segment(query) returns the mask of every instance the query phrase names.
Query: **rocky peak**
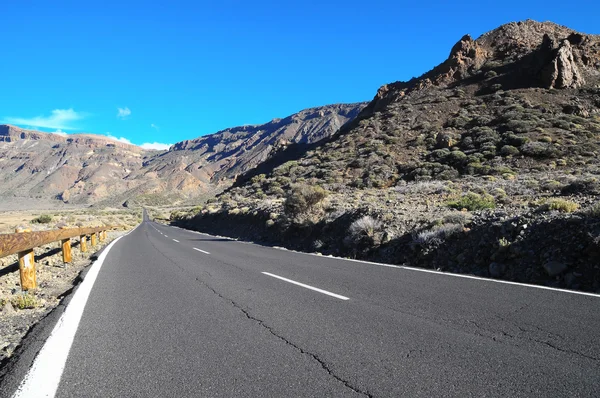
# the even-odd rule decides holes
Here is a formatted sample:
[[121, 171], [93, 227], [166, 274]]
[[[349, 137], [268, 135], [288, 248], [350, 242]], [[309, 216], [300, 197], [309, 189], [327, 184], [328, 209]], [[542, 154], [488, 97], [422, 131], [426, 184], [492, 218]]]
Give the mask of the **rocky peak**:
[[391, 102], [398, 101], [411, 92], [423, 90], [432, 87], [446, 87], [460, 85], [477, 84], [481, 93], [499, 88], [505, 89], [533, 87], [562, 89], [577, 88], [600, 81], [600, 36], [583, 34], [551, 22], [528, 21], [508, 23], [484, 34], [475, 41], [470, 35], [465, 35], [452, 47], [448, 59], [420, 77], [414, 78], [407, 82], [397, 82], [385, 85], [380, 88], [372, 103], [365, 109], [367, 113], [382, 109]]

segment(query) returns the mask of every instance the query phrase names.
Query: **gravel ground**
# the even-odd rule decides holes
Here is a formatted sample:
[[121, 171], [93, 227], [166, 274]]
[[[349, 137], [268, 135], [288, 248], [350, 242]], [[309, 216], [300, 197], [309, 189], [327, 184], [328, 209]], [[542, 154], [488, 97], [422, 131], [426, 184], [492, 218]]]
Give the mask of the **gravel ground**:
[[124, 235], [128, 231], [109, 231], [107, 240], [97, 245], [93, 251], [90, 246], [87, 253], [80, 253], [79, 244], [74, 238], [72, 252], [73, 262], [65, 266], [62, 262], [62, 256], [57, 243], [35, 248], [38, 289], [29, 294], [35, 298], [36, 304], [34, 308], [19, 309], [10, 303], [23, 294], [20, 287], [20, 282], [16, 255], [10, 256], [0, 259], [0, 363], [11, 356], [31, 327], [42, 319], [59, 304], [64, 294], [73, 287], [76, 280], [81, 271], [91, 264], [91, 256], [98, 250], [105, 246], [118, 237]]

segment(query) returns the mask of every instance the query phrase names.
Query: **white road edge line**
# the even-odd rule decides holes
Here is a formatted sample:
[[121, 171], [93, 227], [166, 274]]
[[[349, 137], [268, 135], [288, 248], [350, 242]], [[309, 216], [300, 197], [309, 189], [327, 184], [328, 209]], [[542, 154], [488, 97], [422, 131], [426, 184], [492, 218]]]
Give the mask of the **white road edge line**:
[[192, 233], [213, 237], [229, 239], [229, 240], [244, 244], [259, 246], [263, 248], [267, 248], [300, 254], [313, 256], [325, 259], [327, 258], [335, 260], [346, 261], [362, 264], [368, 264], [391, 268], [402, 269], [419, 272], [435, 274], [445, 276], [476, 280], [495, 283], [504, 284], [522, 287], [538, 289], [571, 294], [600, 298], [600, 294], [551, 287], [518, 282], [514, 282], [471, 275], [453, 273], [413, 267], [401, 265], [397, 265], [361, 260], [351, 259], [329, 255], [324, 255], [299, 251], [276, 246], [264, 246], [254, 243], [223, 236], [204, 233], [177, 227], [173, 227]]
[[321, 289], [308, 285], [288, 279], [283, 277], [266, 272], [261, 273], [284, 281], [290, 283], [309, 289], [315, 291], [319, 292], [323, 294], [327, 295], [343, 300], [349, 300], [349, 298], [344, 296], [340, 295]]
[[208, 252], [194, 247], [193, 249], [197, 251], [201, 252], [205, 254], [209, 254], [207, 255], [211, 254]]
[[178, 240], [174, 239], [171, 239], [175, 242], [180, 243]]
[[67, 307], [55, 326], [50, 335], [37, 355], [32, 366], [14, 394], [12, 398], [23, 398], [54, 397], [58, 388], [75, 335], [90, 293], [104, 261], [111, 249], [124, 235], [117, 238], [108, 245], [93, 264], [80, 285], [75, 292]]

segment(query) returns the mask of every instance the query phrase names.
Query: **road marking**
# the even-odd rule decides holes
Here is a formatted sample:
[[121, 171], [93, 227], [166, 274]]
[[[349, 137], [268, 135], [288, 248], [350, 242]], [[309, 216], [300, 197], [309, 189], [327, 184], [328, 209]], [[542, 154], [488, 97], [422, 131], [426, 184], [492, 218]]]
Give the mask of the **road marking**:
[[165, 233], [164, 236], [168, 238], [168, 237]]
[[600, 298], [600, 294], [564, 289], [532, 284], [508, 281], [483, 277], [432, 270], [401, 265], [396, 265], [369, 261], [344, 258], [330, 255], [325, 255], [303, 252], [276, 246], [264, 246], [254, 243], [218, 235], [216, 235], [175, 227], [183, 230], [187, 232], [219, 238], [225, 238], [239, 243], [257, 246], [266, 249], [273, 249], [300, 254], [313, 256], [325, 259], [329, 259], [353, 262], [358, 263], [374, 265], [391, 268], [402, 269], [412, 271], [421, 272], [453, 277], [483, 281], [529, 288], [533, 288], [538, 289], [578, 295]]
[[21, 383], [13, 398], [54, 397], [58, 388], [68, 355], [71, 347], [88, 298], [102, 265], [110, 250], [122, 236], [110, 243], [93, 264], [79, 287], [75, 292], [70, 302], [38, 354], [32, 366]]
[[171, 239], [175, 242], [180, 243], [178, 240], [174, 239]]
[[201, 252], [205, 254], [210, 254], [209, 252], [196, 248], [192, 248], [195, 250]]
[[312, 290], [343, 300], [349, 300], [349, 298], [344, 296], [340, 295], [321, 289], [308, 285], [288, 279], [283, 277], [266, 272], [261, 272], [264, 274], [296, 285]]

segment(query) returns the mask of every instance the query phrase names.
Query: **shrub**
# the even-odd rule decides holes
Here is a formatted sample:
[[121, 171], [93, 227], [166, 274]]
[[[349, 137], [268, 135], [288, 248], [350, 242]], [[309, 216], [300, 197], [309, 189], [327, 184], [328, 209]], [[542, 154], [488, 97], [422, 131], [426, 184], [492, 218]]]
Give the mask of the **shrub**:
[[29, 294], [25, 293], [17, 296], [12, 299], [11, 302], [14, 307], [18, 309], [31, 309], [37, 307], [38, 305], [37, 299], [33, 296]]
[[450, 208], [461, 209], [465, 209], [470, 211], [495, 208], [496, 204], [494, 199], [491, 195], [487, 194], [480, 195], [472, 192], [470, 192], [452, 201], [447, 202], [447, 204]]
[[523, 145], [521, 151], [524, 154], [528, 156], [541, 158], [546, 157], [554, 157], [558, 155], [558, 151], [551, 145], [553, 144], [538, 142], [530, 142]]
[[595, 203], [589, 210], [588, 208], [587, 215], [588, 215], [592, 217], [600, 218], [600, 202]]
[[310, 186], [302, 184], [293, 187], [291, 192], [288, 195], [284, 203], [284, 209], [287, 215], [296, 216], [307, 212], [324, 199], [327, 195], [327, 191], [319, 186]]
[[266, 179], [266, 175], [264, 174], [260, 174], [251, 178], [251, 183], [254, 184], [260, 184]]
[[349, 230], [350, 235], [355, 238], [359, 238], [366, 237], [373, 238], [376, 232], [380, 231], [383, 225], [379, 220], [377, 220], [370, 216], [366, 215], [356, 220], [350, 225]]
[[463, 225], [463, 226], [469, 223], [470, 221], [469, 217], [465, 213], [459, 212], [454, 212], [452, 213], [447, 215], [442, 219], [443, 224], [454, 224]]
[[45, 214], [44, 215], [40, 215], [40, 216], [36, 218], [31, 221], [33, 223], [46, 224], [52, 222], [53, 217], [51, 216], [53, 215]]
[[500, 153], [504, 156], [514, 156], [519, 155], [520, 152], [519, 149], [514, 146], [508, 145], [506, 145], [501, 148]]
[[552, 199], [548, 201], [543, 205], [542, 204], [541, 210], [546, 211], [558, 211], [567, 213], [571, 213], [577, 210], [580, 207], [577, 203], [563, 199], [557, 199]]
[[456, 234], [464, 231], [463, 225], [459, 224], [443, 224], [445, 225], [436, 226], [431, 230], [422, 232], [417, 235], [414, 238], [415, 243], [422, 245], [438, 245], [444, 242], [443, 241]]

